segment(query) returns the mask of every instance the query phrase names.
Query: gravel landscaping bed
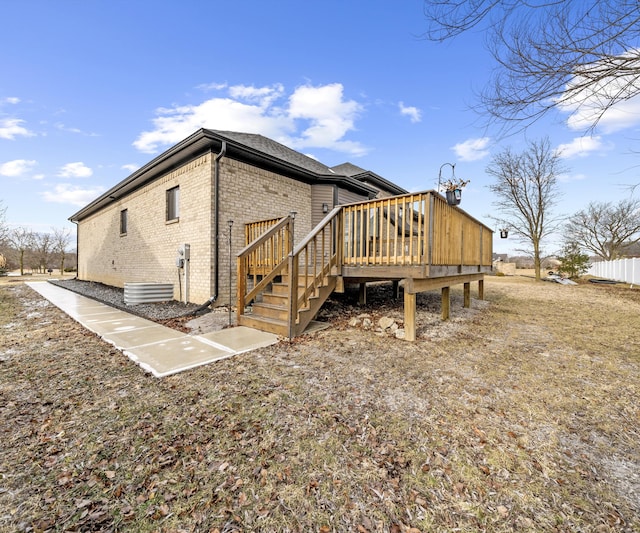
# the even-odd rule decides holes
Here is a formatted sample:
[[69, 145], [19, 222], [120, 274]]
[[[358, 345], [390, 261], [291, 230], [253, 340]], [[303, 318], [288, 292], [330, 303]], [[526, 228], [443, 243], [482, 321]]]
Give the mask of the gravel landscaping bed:
[[129, 305], [124, 304], [124, 289], [110, 286], [100, 283], [73, 279], [69, 280], [50, 280], [51, 283], [87, 297], [135, 315], [157, 321], [163, 321], [193, 315], [199, 305], [191, 303], [187, 304], [173, 300], [157, 303]]

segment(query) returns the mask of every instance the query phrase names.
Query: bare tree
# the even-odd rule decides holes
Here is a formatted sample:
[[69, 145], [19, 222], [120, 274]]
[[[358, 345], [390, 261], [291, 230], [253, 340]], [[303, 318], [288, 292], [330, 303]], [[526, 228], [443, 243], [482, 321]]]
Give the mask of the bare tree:
[[52, 228], [53, 234], [52, 242], [53, 252], [57, 254], [60, 262], [60, 275], [64, 275], [64, 266], [66, 254], [70, 238], [70, 230], [67, 228]]
[[640, 200], [632, 199], [625, 199], [616, 204], [608, 202], [592, 202], [584, 209], [576, 213], [569, 218], [566, 226], [567, 234], [583, 248], [606, 260], [611, 260], [621, 257], [625, 248], [630, 245], [640, 242]]
[[517, 0], [426, 0], [423, 8], [429, 25], [426, 37], [435, 41], [446, 41], [472, 29], [486, 30], [486, 43], [497, 64], [491, 79], [480, 95], [481, 110], [506, 125], [520, 124], [526, 126], [551, 110], [560, 108], [570, 112], [572, 118], [579, 118], [578, 125], [592, 130], [610, 107], [640, 94], [640, 3], [634, 0], [550, 0], [539, 2], [521, 2]]
[[3, 205], [3, 202], [0, 198], [0, 250], [5, 246], [8, 240], [10, 230], [8, 225], [6, 221], [6, 215], [7, 207]]
[[558, 153], [550, 147], [550, 140], [546, 139], [529, 143], [527, 149], [520, 153], [514, 153], [509, 147], [494, 156], [486, 172], [497, 180], [489, 188], [498, 198], [493, 204], [499, 210], [501, 217], [492, 217], [502, 227], [509, 228], [520, 241], [530, 246], [529, 253], [533, 256], [536, 279], [540, 280], [543, 255], [542, 245], [543, 239], [557, 229], [561, 219], [553, 215], [552, 210], [558, 199], [557, 177], [566, 170], [561, 165]]
[[34, 263], [39, 272], [45, 272], [48, 266], [48, 263], [52, 249], [52, 235], [49, 233], [33, 233], [33, 241]]
[[24, 275], [25, 254], [33, 248], [34, 240], [34, 235], [32, 230], [24, 227], [17, 227], [10, 232], [8, 240], [12, 248], [17, 252], [19, 261], [20, 275]]

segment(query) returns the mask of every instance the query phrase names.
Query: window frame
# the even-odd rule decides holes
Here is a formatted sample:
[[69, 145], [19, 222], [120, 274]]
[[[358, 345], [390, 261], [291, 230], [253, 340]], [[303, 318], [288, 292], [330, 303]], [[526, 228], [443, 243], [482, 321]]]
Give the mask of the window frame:
[[127, 235], [128, 227], [128, 210], [127, 208], [120, 210], [120, 236], [125, 236]]
[[165, 220], [167, 223], [171, 223], [179, 221], [180, 217], [180, 189], [179, 185], [166, 190], [166, 205]]

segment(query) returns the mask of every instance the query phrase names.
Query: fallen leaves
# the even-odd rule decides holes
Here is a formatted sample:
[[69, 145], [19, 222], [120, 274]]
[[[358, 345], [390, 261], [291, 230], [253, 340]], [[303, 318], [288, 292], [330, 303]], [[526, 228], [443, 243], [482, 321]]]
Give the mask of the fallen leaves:
[[[561, 322], [552, 307], [542, 321], [540, 298], [548, 297], [557, 306], [566, 293], [538, 285], [528, 298], [513, 296], [517, 283], [507, 291], [489, 290], [493, 308], [480, 312], [472, 310], [454, 327], [420, 316], [434, 340], [408, 344], [368, 331], [335, 328], [162, 380], [149, 377], [120, 354], [53, 309], [47, 315], [50, 324], [35, 327], [24, 316], [32, 299], [26, 287], [14, 305], [6, 341], [13, 351], [10, 360], [0, 363], [0, 478], [0, 507], [11, 510], [0, 516], [0, 530], [15, 531], [22, 522], [37, 531], [225, 531], [353, 531], [407, 533], [440, 530], [494, 531], [505, 530], [541, 531], [607, 528], [619, 530], [639, 528], [638, 514], [612, 473], [637, 468], [638, 371], [625, 343], [611, 336], [612, 354], [578, 351], [579, 339], [563, 346], [546, 324]], [[397, 318], [392, 298], [372, 292], [373, 301], [386, 306], [383, 315]], [[563, 327], [563, 340], [569, 327], [581, 331], [578, 323]], [[612, 462], [624, 456], [626, 470]], [[517, 317], [511, 312], [516, 302], [521, 308]]]

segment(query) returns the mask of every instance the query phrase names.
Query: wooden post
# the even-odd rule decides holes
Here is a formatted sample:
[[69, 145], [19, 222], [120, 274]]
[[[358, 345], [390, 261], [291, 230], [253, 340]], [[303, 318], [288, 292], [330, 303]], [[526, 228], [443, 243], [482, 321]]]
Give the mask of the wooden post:
[[289, 269], [289, 290], [288, 303], [289, 307], [288, 318], [288, 338], [291, 339], [295, 337], [295, 325], [297, 317], [298, 306], [298, 256], [294, 256], [292, 252], [288, 257]]
[[359, 305], [366, 305], [366, 283], [360, 283], [359, 286]]
[[393, 289], [393, 298], [395, 299], [399, 298], [399, 281], [397, 280], [393, 280], [392, 285]]
[[479, 300], [484, 300], [484, 280], [482, 279], [481, 278], [478, 282], [478, 296]]
[[405, 291], [404, 294], [404, 318], [405, 340], [410, 341], [416, 341], [416, 294]]
[[470, 282], [463, 283], [464, 299], [463, 307], [468, 308], [470, 307], [470, 300], [471, 302], [470, 293]]
[[237, 261], [237, 317], [243, 316], [244, 312], [245, 305], [246, 283], [246, 273], [244, 267], [245, 258], [238, 258]]
[[450, 287], [442, 287], [441, 293], [441, 297], [442, 319], [447, 321], [450, 317]]

